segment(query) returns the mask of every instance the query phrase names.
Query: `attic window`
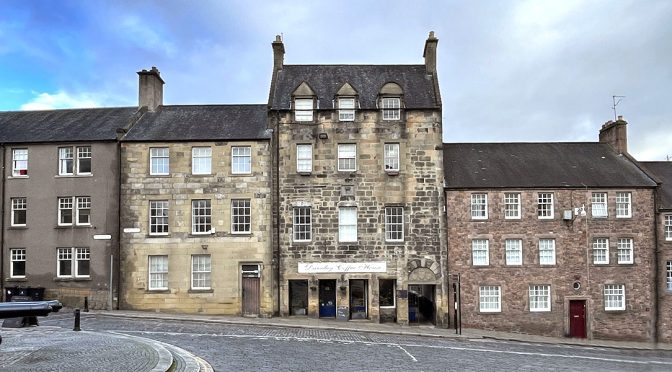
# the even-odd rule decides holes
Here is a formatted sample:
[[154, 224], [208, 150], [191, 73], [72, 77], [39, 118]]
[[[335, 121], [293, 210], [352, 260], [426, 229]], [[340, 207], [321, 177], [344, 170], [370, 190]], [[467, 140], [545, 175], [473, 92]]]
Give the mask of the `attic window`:
[[381, 99], [381, 104], [383, 112], [383, 120], [400, 120], [400, 98], [396, 97], [386, 97]]
[[313, 98], [295, 98], [295, 121], [299, 122], [313, 121]]
[[355, 111], [355, 101], [354, 97], [344, 97], [338, 99], [339, 117], [339, 121], [354, 121]]

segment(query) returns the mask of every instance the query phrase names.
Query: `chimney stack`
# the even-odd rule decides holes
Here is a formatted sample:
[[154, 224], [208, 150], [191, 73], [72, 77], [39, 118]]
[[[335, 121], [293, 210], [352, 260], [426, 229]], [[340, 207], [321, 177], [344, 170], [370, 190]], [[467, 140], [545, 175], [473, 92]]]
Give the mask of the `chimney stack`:
[[147, 107], [150, 112], [154, 112], [158, 107], [163, 105], [163, 88], [164, 82], [160, 76], [160, 72], [156, 67], [152, 67], [151, 70], [143, 70], [136, 73], [139, 75], [139, 107]]
[[284, 46], [281, 35], [276, 35], [276, 39], [272, 44], [274, 59], [274, 71], [282, 70], [284, 65], [284, 57], [285, 51]]
[[428, 39], [426, 41], [423, 54], [425, 61], [426, 70], [428, 74], [436, 74], [437, 70], [437, 51], [438, 39], [434, 35], [434, 31], [430, 31]]
[[606, 143], [612, 146], [612, 148], [620, 154], [627, 153], [627, 120], [626, 122], [621, 115], [616, 121], [607, 121], [602, 127], [599, 132], [599, 143]]

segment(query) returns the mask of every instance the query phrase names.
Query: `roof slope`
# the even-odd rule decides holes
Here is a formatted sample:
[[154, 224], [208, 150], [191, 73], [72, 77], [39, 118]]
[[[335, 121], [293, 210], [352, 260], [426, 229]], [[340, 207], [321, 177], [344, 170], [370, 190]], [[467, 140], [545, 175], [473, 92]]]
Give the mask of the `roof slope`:
[[0, 112], [0, 142], [7, 143], [64, 142], [75, 141], [99, 141], [116, 140], [116, 129], [125, 127], [133, 121], [138, 109], [137, 107], [121, 107], [114, 108], [70, 109], [64, 110]]
[[447, 188], [518, 188], [611, 187], [655, 187], [656, 183], [627, 158], [618, 154], [607, 144], [592, 142], [583, 143], [468, 143], [444, 144], [444, 169]]
[[656, 162], [639, 162], [648, 172], [661, 183], [659, 190], [660, 190], [660, 209], [667, 209], [672, 210], [672, 162], [668, 161], [660, 161]]
[[175, 106], [162, 106], [155, 112], [147, 112], [129, 131], [122, 141], [181, 141], [244, 140], [269, 139], [271, 133], [267, 129], [267, 105], [177, 105]]
[[332, 102], [343, 84], [348, 83], [358, 92], [359, 101], [361, 109], [375, 109], [378, 94], [383, 85], [390, 82], [398, 83], [404, 91], [404, 102], [406, 108], [436, 108], [440, 106], [440, 100], [436, 95], [432, 76], [427, 74], [425, 65], [286, 65], [277, 72], [275, 88], [271, 98], [271, 109], [290, 109], [292, 94], [301, 83], [305, 82], [312, 88], [320, 102], [320, 108], [332, 108]]

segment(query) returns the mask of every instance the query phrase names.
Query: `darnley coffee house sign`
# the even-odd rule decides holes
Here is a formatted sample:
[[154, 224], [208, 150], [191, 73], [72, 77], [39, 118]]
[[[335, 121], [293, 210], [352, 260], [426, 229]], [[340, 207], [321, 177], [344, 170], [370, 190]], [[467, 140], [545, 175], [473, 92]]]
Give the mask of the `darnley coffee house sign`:
[[298, 272], [301, 273], [373, 273], [386, 272], [386, 262], [363, 262], [353, 263], [331, 262], [324, 262], [320, 263], [298, 263]]

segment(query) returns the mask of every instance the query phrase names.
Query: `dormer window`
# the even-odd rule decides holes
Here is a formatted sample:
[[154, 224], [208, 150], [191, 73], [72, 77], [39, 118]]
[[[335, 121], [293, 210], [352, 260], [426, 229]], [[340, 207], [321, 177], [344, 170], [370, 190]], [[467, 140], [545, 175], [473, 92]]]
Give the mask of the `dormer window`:
[[400, 120], [400, 98], [396, 97], [386, 97], [381, 99], [383, 114], [383, 120]]
[[344, 97], [338, 99], [339, 121], [354, 121], [355, 115], [355, 101], [354, 97]]
[[295, 121], [300, 122], [313, 121], [313, 98], [295, 98]]

